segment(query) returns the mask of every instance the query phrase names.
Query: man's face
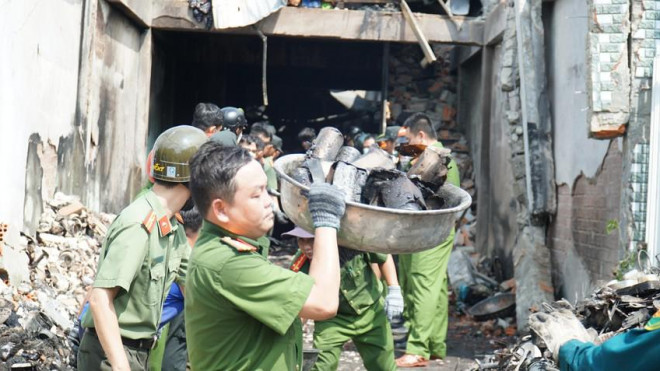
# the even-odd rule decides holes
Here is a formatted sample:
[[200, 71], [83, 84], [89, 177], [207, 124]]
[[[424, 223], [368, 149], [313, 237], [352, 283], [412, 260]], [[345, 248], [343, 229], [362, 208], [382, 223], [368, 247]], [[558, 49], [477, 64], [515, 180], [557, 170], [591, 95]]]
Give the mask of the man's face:
[[265, 235], [273, 226], [274, 221], [272, 207], [272, 199], [266, 189], [267, 179], [262, 167], [257, 161], [253, 160], [238, 170], [235, 177], [236, 187], [236, 191], [233, 199], [231, 203], [225, 202], [223, 212], [227, 216], [228, 221], [225, 227], [232, 232], [236, 234], [255, 239]]
[[302, 238], [298, 237], [297, 239], [298, 247], [300, 248], [304, 255], [305, 255], [310, 259], [314, 258], [313, 257], [313, 248], [314, 238]]
[[415, 134], [414, 134], [410, 131], [406, 131], [406, 136], [408, 140], [408, 144], [417, 145], [426, 145], [426, 139], [422, 131], [420, 131]]
[[262, 156], [265, 157], [273, 157], [277, 151], [274, 145], [270, 144], [266, 144], [264, 147], [264, 148]]
[[266, 144], [271, 142], [271, 138], [261, 133], [257, 133], [257, 137], [258, 137]]

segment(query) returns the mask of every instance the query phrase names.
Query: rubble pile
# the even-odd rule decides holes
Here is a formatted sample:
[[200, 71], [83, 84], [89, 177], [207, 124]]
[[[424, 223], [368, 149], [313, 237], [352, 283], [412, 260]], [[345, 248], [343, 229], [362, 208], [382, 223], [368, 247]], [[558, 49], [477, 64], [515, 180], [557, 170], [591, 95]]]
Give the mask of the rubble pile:
[[72, 357], [66, 334], [72, 328], [74, 319], [78, 314], [88, 286], [93, 282], [100, 246], [114, 216], [107, 214], [97, 214], [86, 209], [76, 198], [58, 193], [54, 198], [46, 203], [35, 237], [24, 235], [12, 242], [1, 242], [0, 271], [4, 273], [0, 282], [0, 362], [12, 369], [67, 370]]
[[[614, 280], [595, 290], [591, 296], [578, 302], [574, 307], [563, 299], [551, 305], [543, 304], [550, 308], [529, 308], [535, 312], [541, 310], [548, 311], [552, 307], [560, 307], [570, 309], [593, 336], [595, 344], [601, 343], [614, 336], [638, 328], [642, 328], [655, 312], [660, 309], [660, 277], [656, 274], [649, 274], [635, 270], [627, 273], [622, 280]], [[546, 350], [542, 340], [533, 334], [524, 337], [513, 347], [501, 350], [479, 361], [480, 370], [494, 369], [503, 370], [558, 370], [559, 368], [554, 362], [550, 353]]]
[[452, 151], [452, 156], [458, 165], [461, 178], [461, 188], [467, 191], [476, 202], [476, 195], [473, 177], [473, 162], [470, 156], [468, 143], [465, 137], [457, 128], [457, 76], [451, 72], [451, 60], [452, 46], [438, 45], [433, 46], [434, 53], [438, 57], [437, 62], [425, 68], [420, 65], [423, 55], [418, 45], [393, 45], [391, 49], [389, 70], [390, 74], [389, 91], [388, 97], [392, 117], [398, 119], [402, 113], [415, 112], [422, 112], [428, 115], [434, 123], [438, 124], [438, 138], [444, 146]]

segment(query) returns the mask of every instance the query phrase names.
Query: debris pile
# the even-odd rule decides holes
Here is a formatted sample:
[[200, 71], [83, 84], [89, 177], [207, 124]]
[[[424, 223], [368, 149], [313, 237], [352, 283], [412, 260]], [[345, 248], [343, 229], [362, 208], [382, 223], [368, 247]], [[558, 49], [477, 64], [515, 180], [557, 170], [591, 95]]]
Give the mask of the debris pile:
[[[591, 296], [578, 302], [574, 307], [564, 300], [559, 301], [550, 305], [544, 303], [544, 308], [529, 308], [533, 311], [549, 311], [553, 307], [569, 308], [593, 336], [595, 343], [601, 343], [614, 336], [638, 328], [642, 328], [655, 312], [660, 309], [660, 277], [656, 274], [649, 274], [634, 270], [627, 273], [622, 281], [614, 280], [594, 291]], [[513, 347], [499, 351], [479, 361], [480, 370], [494, 369], [505, 370], [558, 370], [559, 368], [554, 362], [550, 353], [546, 350], [542, 340], [533, 334], [524, 337]]]
[[292, 177], [302, 184], [308, 186], [313, 182], [329, 182], [343, 190], [346, 196], [345, 200], [395, 209], [416, 210], [440, 209], [447, 206], [442, 187], [447, 175], [447, 166], [450, 160], [449, 150], [427, 146], [407, 173], [395, 169], [395, 165], [388, 153], [381, 149], [373, 148], [363, 155], [352, 147], [343, 146], [343, 135], [335, 127], [324, 127], [319, 133], [312, 146], [307, 152], [305, 161], [293, 172]]
[[391, 49], [389, 70], [391, 78], [389, 85], [388, 99], [390, 103], [391, 116], [401, 124], [409, 113], [422, 112], [428, 115], [437, 126], [438, 138], [452, 153], [452, 157], [457, 163], [461, 177], [461, 188], [467, 191], [476, 202], [476, 195], [473, 177], [473, 162], [470, 156], [468, 143], [465, 137], [457, 128], [457, 77], [451, 70], [451, 56], [453, 47], [444, 45], [433, 45], [434, 54], [439, 57], [437, 62], [425, 68], [420, 65], [423, 55], [417, 45], [408, 45], [396, 46], [392, 45]]
[[214, 25], [214, 22], [212, 10], [212, 0], [189, 0], [189, 8], [192, 8], [193, 16], [198, 23], [204, 24], [207, 29], [212, 29]]
[[0, 361], [13, 369], [68, 369], [73, 356], [67, 340], [67, 335], [80, 308], [87, 288], [93, 281], [100, 246], [114, 215], [94, 213], [86, 209], [76, 198], [58, 193], [52, 200], [47, 202], [38, 227], [36, 238], [24, 235], [11, 241], [0, 242], [0, 272], [2, 276], [0, 283]]

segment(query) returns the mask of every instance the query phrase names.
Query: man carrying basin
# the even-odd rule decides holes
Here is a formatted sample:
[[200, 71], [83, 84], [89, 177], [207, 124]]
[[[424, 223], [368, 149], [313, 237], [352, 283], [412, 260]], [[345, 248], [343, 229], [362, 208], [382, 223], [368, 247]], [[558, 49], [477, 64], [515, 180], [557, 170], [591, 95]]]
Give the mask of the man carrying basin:
[[196, 205], [205, 219], [190, 260], [186, 285], [185, 313], [189, 358], [193, 370], [294, 370], [302, 365], [302, 339], [294, 335], [301, 325], [299, 317], [322, 320], [335, 316], [338, 306], [339, 278], [339, 259], [336, 236], [345, 207], [343, 192], [328, 184], [313, 184], [308, 195], [309, 211], [315, 228], [314, 259], [308, 275], [281, 268], [271, 264], [261, 252], [268, 247], [269, 242], [265, 235], [273, 226], [272, 199], [267, 192], [267, 178], [260, 164], [252, 158], [247, 150], [239, 147], [226, 147], [210, 141], [191, 160], [191, 189]]
[[[416, 253], [399, 255], [399, 276], [405, 304], [404, 317], [409, 330], [405, 354], [397, 359], [397, 367], [427, 367], [429, 359], [443, 359], [446, 355], [446, 346], [445, 342], [448, 328], [448, 301], [447, 268], [453, 244], [455, 231], [453, 227], [451, 233], [442, 244], [432, 249]], [[438, 140], [430, 118], [426, 115], [421, 113], [412, 114], [402, 125], [408, 129], [406, 135], [409, 144], [416, 144], [444, 148]], [[456, 186], [460, 186], [460, 180], [457, 165], [452, 159], [448, 167], [447, 182]]]

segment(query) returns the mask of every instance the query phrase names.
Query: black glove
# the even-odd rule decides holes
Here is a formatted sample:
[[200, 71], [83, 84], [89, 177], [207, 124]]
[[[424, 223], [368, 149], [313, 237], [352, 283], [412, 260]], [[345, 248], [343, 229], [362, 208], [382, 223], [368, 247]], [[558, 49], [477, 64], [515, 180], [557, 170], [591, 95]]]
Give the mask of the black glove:
[[315, 228], [324, 227], [331, 227], [337, 229], [340, 227], [340, 220], [345, 211], [345, 196], [344, 192], [335, 186], [327, 183], [313, 183], [310, 188], [308, 199], [309, 210], [312, 217], [313, 223]]

